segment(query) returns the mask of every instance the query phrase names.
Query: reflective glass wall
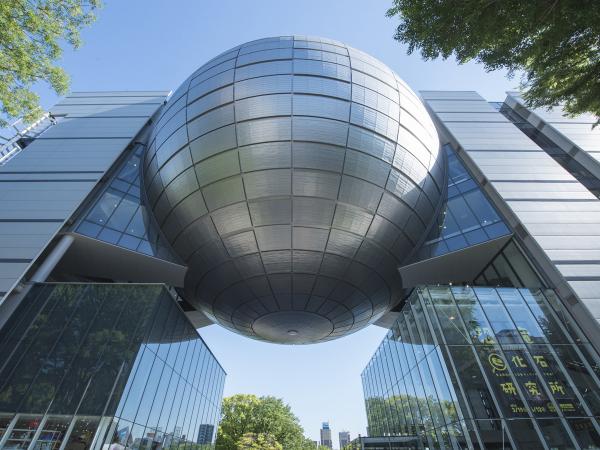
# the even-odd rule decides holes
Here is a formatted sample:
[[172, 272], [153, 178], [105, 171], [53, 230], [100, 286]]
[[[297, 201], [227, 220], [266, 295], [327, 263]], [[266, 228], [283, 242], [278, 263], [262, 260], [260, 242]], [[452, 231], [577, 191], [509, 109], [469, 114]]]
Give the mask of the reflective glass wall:
[[510, 230], [478, 184], [459, 159], [450, 145], [446, 144], [442, 149], [447, 159], [448, 170], [447, 189], [447, 196], [438, 216], [426, 239], [414, 259], [420, 260], [441, 255], [510, 234]]
[[72, 284], [41, 284], [34, 286], [0, 333], [0, 449], [29, 449], [68, 450], [181, 447], [212, 448], [214, 441], [225, 377], [224, 371], [167, 290], [162, 285]]
[[81, 234], [132, 250], [171, 261], [177, 261], [149, 217], [140, 192], [140, 162], [145, 146], [137, 143], [129, 152], [106, 187], [93, 202], [91, 206], [75, 226], [75, 231]]
[[437, 287], [418, 287], [402, 309], [400, 318], [387, 335], [362, 374], [370, 436], [398, 435], [420, 437], [425, 447], [434, 448], [531, 449], [583, 449], [600, 448], [600, 368], [598, 355], [582, 335], [551, 290], [477, 287]]

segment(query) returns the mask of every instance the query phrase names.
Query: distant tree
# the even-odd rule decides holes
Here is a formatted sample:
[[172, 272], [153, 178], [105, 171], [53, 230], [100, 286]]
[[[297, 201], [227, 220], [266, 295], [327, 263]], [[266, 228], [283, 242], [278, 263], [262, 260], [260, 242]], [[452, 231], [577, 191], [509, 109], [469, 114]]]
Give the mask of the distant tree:
[[290, 407], [280, 399], [268, 396], [260, 397], [244, 394], [238, 394], [231, 397], [225, 398], [222, 405], [222, 415], [217, 434], [216, 449], [221, 450], [256, 449], [265, 449], [306, 450], [314, 448], [314, 444], [304, 437], [302, 428], [299, 424], [298, 418], [292, 413]]
[[516, 71], [523, 71], [521, 86], [526, 100], [531, 107], [550, 107], [562, 103], [566, 112], [572, 115], [590, 112], [600, 117], [600, 7], [597, 0], [463, 0], [459, 1], [443, 0], [393, 0], [394, 4], [386, 14], [391, 17], [398, 16], [401, 22], [396, 31], [395, 39], [408, 45], [408, 53], [419, 50], [424, 59], [455, 56], [460, 64], [472, 60], [483, 63], [486, 70], [507, 69], [511, 77]]
[[80, 44], [80, 29], [94, 20], [94, 10], [100, 6], [100, 0], [0, 0], [0, 127], [6, 126], [8, 120], [18, 117], [24, 117], [27, 122], [33, 120], [40, 114], [39, 97], [31, 89], [34, 84], [41, 81], [47, 82], [56, 93], [63, 94], [67, 92], [69, 85], [69, 78], [63, 69], [56, 65], [56, 61], [62, 56], [61, 44], [66, 43], [77, 49]]
[[282, 445], [276, 441], [273, 435], [264, 433], [245, 433], [237, 443], [237, 448], [241, 450], [283, 450]]

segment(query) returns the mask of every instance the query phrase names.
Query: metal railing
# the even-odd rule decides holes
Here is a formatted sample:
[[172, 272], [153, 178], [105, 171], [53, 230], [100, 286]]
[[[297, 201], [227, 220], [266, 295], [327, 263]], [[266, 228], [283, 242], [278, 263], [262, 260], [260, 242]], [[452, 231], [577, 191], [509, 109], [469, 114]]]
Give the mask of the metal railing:
[[11, 159], [24, 149], [28, 142], [27, 141], [34, 139], [56, 122], [53, 116], [46, 112], [33, 122], [28, 124], [24, 123], [23, 119], [19, 119], [8, 127], [16, 133], [8, 138], [0, 135], [0, 166], [5, 164]]

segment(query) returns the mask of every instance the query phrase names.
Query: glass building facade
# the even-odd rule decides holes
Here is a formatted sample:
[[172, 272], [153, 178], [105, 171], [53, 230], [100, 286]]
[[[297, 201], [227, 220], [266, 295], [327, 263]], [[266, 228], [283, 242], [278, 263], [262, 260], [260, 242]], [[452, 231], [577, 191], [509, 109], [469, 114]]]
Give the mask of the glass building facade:
[[147, 212], [140, 188], [140, 160], [146, 147], [141, 144], [135, 144], [129, 151], [122, 163], [117, 167], [116, 172], [106, 187], [91, 204], [89, 208], [75, 226], [75, 231], [81, 234], [131, 250], [171, 261], [177, 261], [168, 247], [163, 241]]
[[0, 449], [65, 450], [111, 449], [212, 448], [219, 416], [225, 373], [169, 292], [162, 285], [108, 284], [49, 284], [35, 284], [0, 333]]
[[429, 286], [415, 289], [403, 308], [400, 317], [391, 329], [362, 374], [370, 436], [417, 436], [421, 447], [444, 449], [472, 448], [491, 449], [583, 449], [600, 448], [600, 359], [552, 290], [538, 289], [475, 287]]
[[475, 180], [462, 163], [450, 145], [446, 144], [442, 149], [447, 161], [447, 195], [439, 214], [426, 239], [416, 256], [417, 261], [441, 255], [494, 239], [511, 233], [509, 229]]

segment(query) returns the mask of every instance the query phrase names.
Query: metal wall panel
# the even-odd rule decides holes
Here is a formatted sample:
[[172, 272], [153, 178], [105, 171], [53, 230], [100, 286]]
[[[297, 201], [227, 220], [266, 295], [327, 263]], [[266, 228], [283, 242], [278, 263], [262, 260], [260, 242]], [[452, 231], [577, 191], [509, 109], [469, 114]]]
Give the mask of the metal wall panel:
[[574, 117], [567, 117], [561, 106], [557, 106], [550, 110], [542, 108], [533, 109], [526, 106], [525, 102], [518, 92], [509, 92], [505, 104], [518, 113], [528, 123], [537, 129], [543, 135], [598, 178], [600, 178], [600, 127], [593, 127], [598, 118], [591, 114], [584, 114]]
[[69, 95], [50, 110], [56, 117], [56, 123], [48, 128], [22, 151], [0, 168], [0, 299], [10, 291], [86, 197], [159, 107], [163, 104], [168, 92], [77, 92]]
[[[512, 216], [512, 226], [521, 224], [534, 241], [532, 248], [539, 253], [541, 263], [547, 268], [552, 280], [559, 289], [564, 288], [567, 296], [569, 291], [576, 294], [596, 320], [600, 320], [600, 205], [600, 201], [567, 171], [480, 96], [473, 92], [449, 92], [423, 91], [422, 95], [426, 103], [439, 122], [446, 135], [445, 139], [465, 152], [459, 152], [486, 183], [494, 199], [502, 201]], [[581, 311], [576, 302], [568, 306], [581, 317]], [[556, 115], [545, 116], [550, 120], [556, 120]]]
[[[186, 283], [186, 297], [221, 324], [241, 333], [271, 341], [301, 343], [335, 338], [370, 323], [401, 300], [401, 278], [395, 270], [417, 244], [443, 192], [444, 169], [435, 128], [419, 99], [387, 66], [364, 53], [327, 39], [288, 36], [250, 42], [224, 54], [197, 70], [182, 86], [164, 108], [173, 119], [157, 121], [144, 165], [145, 184], [155, 217], [189, 267]], [[189, 170], [180, 153], [189, 151], [198, 182], [190, 177], [190, 197], [202, 198], [208, 210], [180, 198], [183, 187], [173, 183], [177, 172]], [[368, 231], [386, 214], [399, 224], [394, 233], [378, 233], [372, 241]], [[174, 130], [173, 120], [188, 131], [187, 141], [164, 137]], [[187, 117], [184, 125], [177, 111], [187, 89]], [[394, 201], [382, 201], [383, 192]]]

